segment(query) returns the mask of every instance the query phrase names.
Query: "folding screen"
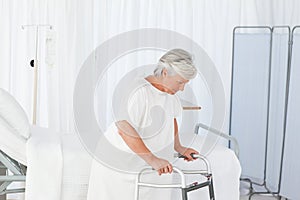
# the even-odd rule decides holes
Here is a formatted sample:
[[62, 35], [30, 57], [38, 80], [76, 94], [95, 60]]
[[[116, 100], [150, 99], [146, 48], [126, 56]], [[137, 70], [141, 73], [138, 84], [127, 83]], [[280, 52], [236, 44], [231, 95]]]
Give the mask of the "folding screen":
[[286, 26], [274, 27], [237, 27], [234, 29], [233, 48], [233, 57], [230, 123], [230, 132], [238, 141], [240, 148], [240, 160], [242, 167], [242, 178], [246, 179], [255, 185], [255, 191], [259, 193], [274, 193], [278, 194], [280, 181], [285, 121], [286, 102], [287, 90], [286, 91], [287, 83], [289, 55], [290, 28]]

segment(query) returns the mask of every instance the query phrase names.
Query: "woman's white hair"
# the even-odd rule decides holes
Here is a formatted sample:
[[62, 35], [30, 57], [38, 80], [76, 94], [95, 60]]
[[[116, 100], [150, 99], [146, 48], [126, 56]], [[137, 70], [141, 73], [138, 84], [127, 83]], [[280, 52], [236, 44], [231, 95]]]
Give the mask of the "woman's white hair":
[[194, 78], [197, 74], [197, 70], [193, 63], [192, 55], [186, 51], [182, 49], [172, 49], [166, 53], [161, 57], [155, 70], [154, 71], [154, 76], [159, 77], [162, 75], [163, 69], [166, 69], [169, 75], [173, 75], [178, 74], [182, 77], [187, 80], [190, 80]]

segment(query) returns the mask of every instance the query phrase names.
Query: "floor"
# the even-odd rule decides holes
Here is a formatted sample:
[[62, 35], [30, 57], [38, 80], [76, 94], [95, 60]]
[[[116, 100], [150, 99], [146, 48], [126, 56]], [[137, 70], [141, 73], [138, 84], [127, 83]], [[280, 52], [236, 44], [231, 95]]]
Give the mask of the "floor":
[[[270, 196], [262, 195], [253, 195], [251, 198], [251, 200], [279, 200], [278, 198]], [[242, 196], [241, 195], [240, 200], [249, 200], [249, 196]]]
[[[277, 198], [268, 196], [255, 195], [250, 199], [253, 200], [279, 200]], [[241, 196], [240, 200], [248, 200], [249, 199], [248, 196]], [[11, 200], [16, 200], [14, 199], [8, 199]]]
[[[251, 200], [281, 200], [276, 197], [275, 197], [268, 195], [256, 195], [258, 194], [251, 196]], [[20, 193], [17, 197], [15, 194], [15, 196], [11, 194], [11, 198], [7, 199], [8, 200], [23, 200], [24, 198], [24, 194], [20, 195]], [[240, 196], [240, 200], [249, 200], [249, 195], [245, 196]], [[4, 198], [0, 196], [0, 200], [4, 199], [6, 198]], [[284, 198], [280, 199], [283, 200], [287, 200]]]
[[[249, 184], [245, 182], [241, 181], [243, 182], [240, 182], [240, 200], [249, 200], [249, 192], [250, 192], [249, 188]], [[281, 198], [276, 196], [272, 196], [271, 194], [255, 194], [251, 196], [251, 200], [286, 200], [285, 198]], [[254, 190], [252, 191], [266, 191], [261, 189], [263, 188], [257, 186], [257, 188], [254, 184]]]
[[[252, 196], [251, 200], [278, 200], [277, 198], [268, 196], [257, 195], [253, 195], [255, 196]], [[240, 200], [248, 200], [249, 198], [249, 196], [242, 196], [241, 195]], [[16, 200], [14, 199], [8, 199], [11, 200]]]
[[[273, 197], [269, 197], [265, 196], [256, 195], [252, 197], [251, 200], [279, 200]], [[242, 200], [248, 200], [248, 196], [243, 196], [239, 199]], [[14, 199], [8, 199], [11, 200], [16, 200]]]

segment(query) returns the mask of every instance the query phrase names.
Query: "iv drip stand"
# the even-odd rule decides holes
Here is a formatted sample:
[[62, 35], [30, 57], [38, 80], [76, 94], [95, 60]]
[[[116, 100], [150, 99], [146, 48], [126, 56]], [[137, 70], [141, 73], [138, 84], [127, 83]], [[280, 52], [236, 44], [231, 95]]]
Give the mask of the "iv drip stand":
[[20, 27], [24, 30], [27, 28], [34, 28], [36, 29], [35, 42], [35, 56], [34, 60], [30, 61], [30, 65], [35, 68], [34, 69], [33, 92], [33, 107], [32, 120], [32, 124], [35, 125], [36, 125], [37, 106], [37, 93], [38, 75], [38, 58], [37, 60], [38, 55], [39, 29], [42, 28], [52, 29], [52, 26], [48, 24], [31, 24], [29, 25], [23, 25]]

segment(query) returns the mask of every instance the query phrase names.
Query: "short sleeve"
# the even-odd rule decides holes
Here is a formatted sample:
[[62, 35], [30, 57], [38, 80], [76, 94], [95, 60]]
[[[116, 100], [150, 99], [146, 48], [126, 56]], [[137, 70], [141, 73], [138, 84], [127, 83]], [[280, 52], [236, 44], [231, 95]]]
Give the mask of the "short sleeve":
[[178, 96], [174, 95], [173, 101], [174, 109], [174, 118], [177, 117], [181, 116], [182, 114], [182, 109], [183, 111], [182, 106], [180, 100]]
[[129, 115], [129, 117], [127, 120], [132, 126], [136, 127], [140, 127], [142, 124], [146, 114], [147, 98], [147, 94], [144, 87], [141, 87], [135, 91], [129, 96], [128, 103], [127, 111]]
[[116, 122], [125, 120], [129, 122], [132, 121], [137, 122], [141, 114], [145, 109], [144, 107], [145, 105], [145, 91], [144, 87], [141, 87], [134, 89], [131, 90], [132, 86], [124, 84], [116, 89], [114, 92], [114, 97], [113, 95], [112, 103], [113, 121]]

